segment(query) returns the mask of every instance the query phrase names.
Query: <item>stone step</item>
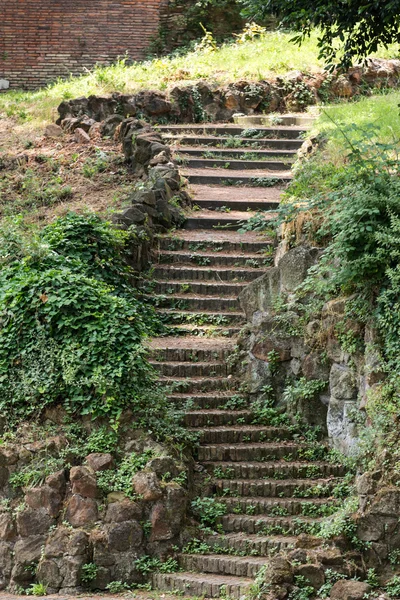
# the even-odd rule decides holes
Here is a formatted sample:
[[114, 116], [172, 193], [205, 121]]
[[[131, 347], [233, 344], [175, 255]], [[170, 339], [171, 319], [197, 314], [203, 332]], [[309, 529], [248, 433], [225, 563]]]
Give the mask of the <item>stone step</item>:
[[192, 378], [197, 377], [226, 377], [229, 373], [229, 369], [226, 362], [192, 362], [153, 362], [155, 361], [149, 363], [159, 372], [162, 377]]
[[237, 295], [229, 297], [211, 296], [199, 296], [187, 294], [162, 294], [164, 295], [144, 296], [157, 307], [172, 308], [176, 310], [201, 312], [206, 311], [210, 312], [214, 311], [215, 314], [223, 314], [227, 311], [232, 311], [235, 315], [240, 307]]
[[252, 171], [244, 170], [238, 170], [228, 174], [227, 169], [210, 167], [206, 169], [196, 168], [185, 168], [181, 170], [182, 174], [191, 184], [214, 185], [223, 185], [228, 187], [242, 186], [267, 188], [270, 187], [283, 186], [292, 180], [292, 175], [291, 171], [279, 171], [279, 172], [263, 170], [256, 170]]
[[[222, 136], [234, 136], [238, 138], [242, 138], [242, 134], [249, 132], [249, 128], [238, 126], [238, 124], [179, 124], [177, 125], [163, 125], [158, 127], [159, 132], [163, 135], [165, 134], [184, 135], [188, 134]], [[257, 132], [265, 138], [271, 139], [292, 138], [296, 139], [306, 134], [308, 130], [302, 127], [292, 126], [289, 127], [280, 125], [278, 126], [257, 127]], [[259, 141], [253, 135], [250, 139], [253, 141]]]
[[219, 312], [211, 311], [199, 312], [186, 310], [178, 311], [171, 309], [158, 309], [158, 314], [161, 315], [163, 321], [167, 322], [172, 325], [177, 324], [208, 325], [225, 326], [230, 325], [243, 326], [246, 322], [244, 314], [240, 312]]
[[287, 171], [291, 169], [292, 162], [265, 160], [244, 160], [208, 158], [186, 158], [182, 157], [184, 167], [192, 169], [206, 169], [213, 168], [224, 169], [227, 171], [245, 171], [243, 170], [250, 171], [254, 170], [263, 171]]
[[307, 128], [311, 127], [314, 123], [317, 116], [301, 113], [298, 114], [294, 114], [268, 115], [263, 115], [235, 116], [233, 117], [235, 124], [245, 127], [273, 126], [279, 119], [279, 125], [288, 126], [295, 126]]
[[252, 412], [248, 410], [240, 410], [242, 411], [203, 409], [205, 410], [192, 410], [185, 415], [185, 423], [188, 427], [195, 428], [210, 426], [210, 425], [217, 426], [221, 426], [241, 424], [250, 424], [254, 417]]
[[186, 295], [186, 293], [207, 296], [220, 297], [233, 296], [237, 297], [246, 285], [246, 282], [226, 282], [222, 281], [216, 282], [202, 282], [182, 280], [178, 281], [173, 280], [169, 281], [155, 280], [155, 294], [181, 294]]
[[248, 283], [261, 276], [268, 270], [267, 267], [262, 268], [257, 266], [244, 268], [235, 266], [225, 268], [218, 266], [209, 267], [211, 266], [159, 265], [154, 268], [154, 278], [166, 282], [171, 282], [182, 281], [186, 283], [191, 282], [205, 281], [218, 283], [229, 282]]
[[[249, 211], [254, 212], [263, 211], [276, 210], [279, 205], [279, 201], [270, 201], [262, 199], [258, 200], [241, 200], [234, 197], [230, 200], [208, 199], [196, 199], [194, 205], [202, 209], [216, 211], [228, 215], [232, 212], [245, 211]], [[279, 190], [280, 195], [283, 190]]]
[[229, 356], [232, 351], [232, 347], [221, 347], [202, 349], [204, 348], [188, 348], [176, 346], [177, 347], [156, 347], [151, 350], [151, 360], [158, 362], [187, 362], [200, 362], [223, 361]]
[[268, 535], [299, 535], [302, 533], [310, 533], [317, 534], [319, 526], [321, 522], [321, 518], [310, 518], [294, 516], [290, 517], [283, 517], [275, 516], [271, 517], [258, 515], [257, 516], [228, 514], [220, 518], [219, 522], [222, 526], [224, 532], [229, 533], [242, 533]]
[[257, 160], [272, 160], [276, 159], [281, 160], [286, 160], [290, 159], [292, 162], [297, 156], [297, 150], [261, 150], [249, 149], [251, 150], [235, 149], [213, 148], [209, 146], [202, 147], [196, 146], [191, 147], [189, 146], [175, 146], [175, 152], [177, 152], [179, 156], [188, 157], [198, 157], [205, 158], [205, 153], [208, 158], [213, 158], [213, 156], [229, 159], [231, 158], [243, 160], [248, 160], [248, 157], [253, 157]]
[[[204, 209], [197, 212], [194, 212], [188, 215], [183, 225], [183, 228], [188, 230], [207, 229], [212, 230], [219, 235], [219, 231], [217, 232], [214, 230], [223, 230], [236, 231], [241, 228], [250, 218], [255, 216], [256, 213], [248, 211], [232, 211], [226, 214], [225, 213], [221, 214], [216, 211], [208, 210]], [[265, 221], [271, 221], [277, 214], [270, 212], [272, 213], [265, 213]]]
[[[181, 394], [174, 393], [169, 395], [169, 399], [178, 405], [182, 405], [189, 401], [191, 404], [191, 410], [216, 409], [224, 410], [226, 404], [232, 403], [232, 392], [226, 392], [224, 393], [215, 394], [211, 393]], [[243, 406], [246, 406], [246, 402], [243, 398], [243, 402], [238, 405], [240, 407], [236, 410], [240, 411]]]
[[200, 435], [201, 444], [234, 444], [267, 442], [286, 440], [292, 437], [291, 432], [286, 428], [269, 427], [253, 425], [241, 425], [243, 426], [230, 427], [224, 426], [203, 428], [199, 431]]
[[217, 326], [212, 324], [200, 326], [187, 324], [179, 325], [170, 324], [166, 323], [166, 327], [168, 335], [172, 334], [177, 336], [218, 337], [225, 337], [231, 339], [239, 335], [241, 327], [230, 326], [224, 327]]
[[[268, 247], [273, 246], [273, 241], [264, 234], [252, 232], [240, 233], [233, 231], [210, 231], [209, 229], [192, 231], [182, 229], [167, 235], [159, 235], [156, 240], [159, 251], [184, 251], [193, 253], [202, 252], [207, 253], [211, 251], [217, 253], [233, 252], [238, 253], [253, 253], [262, 252]], [[225, 190], [230, 195], [230, 190]]]
[[310, 506], [320, 507], [332, 504], [332, 500], [328, 498], [301, 498], [271, 497], [267, 498], [259, 497], [221, 497], [217, 500], [226, 505], [228, 513], [240, 514], [263, 515], [270, 515], [280, 510], [285, 511], [290, 515], [298, 516], [303, 514], [303, 510], [307, 510]]
[[240, 480], [222, 479], [214, 481], [214, 487], [217, 494], [222, 495], [242, 496], [281, 497], [298, 497], [302, 494], [307, 494], [307, 497], [330, 497], [332, 488], [340, 481], [333, 478], [331, 479], [318, 479], [314, 480], [310, 479], [282, 480], [266, 479], [256, 480], [248, 479]]
[[294, 138], [280, 138], [276, 139], [272, 138], [240, 138], [240, 143], [227, 136], [220, 136], [193, 134], [176, 135], [167, 133], [164, 137], [165, 143], [171, 145], [177, 144], [181, 148], [185, 146], [211, 146], [216, 149], [218, 148], [238, 150], [238, 143], [242, 151], [249, 150], [249, 151], [262, 149], [279, 150], [297, 150], [303, 145], [303, 140]]
[[266, 536], [242, 533], [232, 533], [228, 534], [220, 534], [207, 538], [207, 542], [212, 550], [224, 555], [225, 551], [238, 552], [248, 554], [255, 556], [267, 556], [282, 551], [293, 548], [297, 540], [297, 537], [283, 536]]
[[256, 444], [213, 444], [200, 446], [198, 450], [199, 461], [203, 462], [212, 461], [212, 462], [219, 461], [245, 462], [250, 461], [262, 461], [277, 460], [285, 458], [292, 460], [297, 458], [300, 450], [304, 450], [307, 446], [293, 443], [260, 443]]
[[178, 558], [179, 564], [185, 571], [207, 573], [214, 573], [224, 575], [232, 575], [240, 577], [246, 577], [255, 578], [260, 569], [264, 566], [266, 561], [264, 557], [220, 555], [213, 554], [209, 555], [185, 554], [181, 554]]
[[225, 391], [226, 392], [237, 389], [239, 384], [238, 380], [231, 377], [203, 377], [193, 378], [176, 377], [172, 378], [164, 377], [160, 377], [159, 381], [161, 385], [166, 387], [171, 390], [170, 393], [181, 393], [185, 392], [189, 394], [195, 394], [199, 392]]
[[224, 254], [220, 253], [202, 252], [188, 252], [180, 251], [170, 252], [164, 251], [157, 254], [156, 259], [159, 264], [168, 265], [173, 265], [177, 264], [184, 265], [204, 265], [212, 267], [216, 266], [245, 267], [254, 267], [264, 268], [270, 266], [272, 258], [270, 251], [271, 246], [266, 245], [264, 253], [244, 253], [240, 254], [234, 253]]
[[[288, 462], [284, 461], [272, 462], [246, 462], [240, 463], [215, 461], [206, 463], [206, 468], [211, 475], [216, 471], [226, 473], [225, 479], [261, 479], [266, 478], [279, 480], [290, 479], [326, 478], [333, 477], [342, 477], [345, 473], [345, 468], [341, 465], [337, 465], [326, 462], [317, 462], [313, 463], [305, 462]], [[250, 422], [253, 417], [251, 411], [244, 411], [248, 412]], [[231, 411], [224, 411], [229, 414]], [[197, 414], [203, 414], [202, 412]]]
[[231, 598], [237, 600], [249, 593], [253, 580], [249, 578], [239, 577], [224, 575], [184, 572], [165, 574], [158, 573], [154, 574], [152, 578], [153, 587], [159, 591], [170, 591], [176, 594], [200, 598]]

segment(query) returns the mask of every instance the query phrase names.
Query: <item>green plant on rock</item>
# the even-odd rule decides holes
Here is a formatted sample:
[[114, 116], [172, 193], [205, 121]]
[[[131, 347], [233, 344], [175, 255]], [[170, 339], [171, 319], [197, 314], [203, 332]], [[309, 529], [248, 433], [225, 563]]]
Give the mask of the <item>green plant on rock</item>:
[[28, 595], [39, 596], [46, 596], [47, 594], [47, 587], [45, 584], [41, 583], [34, 583], [24, 592]]
[[390, 598], [398, 598], [400, 595], [400, 576], [395, 575], [389, 582], [388, 582], [385, 588], [385, 590], [387, 594]]
[[97, 478], [97, 484], [99, 489], [105, 494], [112, 492], [122, 492], [129, 497], [134, 497], [132, 485], [132, 478], [138, 471], [142, 470], [151, 459], [155, 457], [155, 452], [151, 450], [147, 450], [140, 454], [133, 452], [123, 458], [116, 469], [105, 470], [98, 473]]
[[219, 518], [225, 515], [227, 511], [226, 505], [221, 502], [218, 502], [215, 498], [209, 497], [199, 497], [194, 500], [191, 505], [194, 513], [203, 527], [215, 527]]
[[127, 583], [120, 581], [111, 581], [106, 587], [106, 589], [109, 593], [114, 594], [120, 594], [129, 590], [129, 586]]
[[135, 566], [138, 572], [145, 576], [147, 576], [154, 572], [165, 573], [170, 573], [178, 571], [179, 567], [178, 563], [176, 559], [170, 558], [164, 561], [157, 557], [152, 557], [148, 555], [144, 555], [135, 561]]
[[98, 572], [98, 566], [94, 563], [88, 563], [84, 565], [83, 564], [81, 571], [81, 581], [84, 583], [90, 583], [96, 579]]
[[326, 569], [325, 574], [325, 582], [322, 587], [318, 590], [317, 595], [322, 600], [326, 600], [330, 595], [333, 586], [338, 580], [346, 579], [346, 575], [337, 572], [331, 569]]
[[289, 596], [289, 600], [307, 600], [314, 595], [314, 587], [310, 586], [307, 578], [299, 575], [295, 577], [295, 588], [290, 592]]

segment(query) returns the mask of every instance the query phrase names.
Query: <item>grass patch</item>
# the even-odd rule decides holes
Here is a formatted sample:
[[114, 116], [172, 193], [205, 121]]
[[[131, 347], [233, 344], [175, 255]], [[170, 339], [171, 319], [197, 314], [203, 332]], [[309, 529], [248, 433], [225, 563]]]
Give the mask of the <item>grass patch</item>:
[[[241, 43], [229, 42], [222, 45], [212, 52], [196, 50], [176, 53], [165, 57], [135, 63], [128, 67], [124, 59], [109, 67], [95, 67], [88, 74], [59, 81], [43, 89], [33, 92], [13, 91], [0, 95], [0, 115], [14, 118], [24, 125], [24, 129], [43, 126], [47, 122], [55, 120], [57, 106], [63, 100], [94, 94], [105, 94], [117, 91], [127, 93], [134, 93], [144, 89], [154, 89], [164, 91], [178, 84], [192, 84], [202, 80], [221, 85], [242, 79], [258, 81], [295, 70], [314, 72], [322, 68], [323, 64], [318, 57], [317, 33], [314, 33], [299, 47], [290, 42], [294, 34], [274, 31], [266, 33], [259, 38]], [[392, 58], [399, 55], [400, 45], [396, 44], [386, 49], [379, 49], [379, 57]]]

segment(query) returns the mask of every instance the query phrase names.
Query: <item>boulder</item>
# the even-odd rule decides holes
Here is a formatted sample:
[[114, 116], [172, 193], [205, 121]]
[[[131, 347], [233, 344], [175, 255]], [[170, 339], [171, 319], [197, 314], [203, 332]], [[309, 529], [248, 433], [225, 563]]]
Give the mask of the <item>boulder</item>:
[[124, 119], [123, 115], [115, 114], [106, 118], [101, 124], [100, 132], [102, 137], [112, 137], [114, 134], [117, 127], [121, 124]]
[[110, 523], [118, 523], [126, 521], [139, 520], [142, 518], [143, 510], [139, 503], [133, 501], [127, 498], [126, 499], [109, 504], [108, 508], [106, 513], [105, 522]]
[[154, 472], [138, 472], [133, 478], [132, 482], [135, 493], [141, 496], [145, 502], [153, 502], [159, 500], [162, 496], [162, 491], [160, 487], [159, 480]]
[[[44, 485], [36, 488], [31, 488], [26, 491], [25, 497], [25, 501], [28, 506], [33, 509], [45, 509], [50, 516], [56, 518], [60, 511], [62, 505], [63, 497], [58, 490], [53, 488], [48, 485]], [[65, 485], [65, 479], [64, 481], [64, 487]]]
[[351, 369], [344, 365], [337, 364], [333, 364], [331, 368], [329, 379], [331, 395], [338, 400], [351, 400], [357, 398], [357, 384], [354, 373]]
[[112, 455], [108, 453], [91, 453], [85, 459], [89, 466], [94, 472], [108, 470], [114, 468], [114, 460]]
[[16, 530], [16, 526], [12, 514], [9, 512], [0, 513], [0, 539], [3, 541], [10, 541], [15, 539], [17, 533]]
[[372, 590], [371, 586], [366, 583], [358, 581], [351, 581], [341, 580], [336, 582], [332, 588], [330, 595], [330, 600], [364, 600]]
[[304, 577], [315, 590], [319, 590], [325, 582], [325, 577], [324, 570], [320, 564], [303, 564], [296, 567], [295, 571], [296, 575]]
[[72, 488], [72, 493], [77, 494], [85, 498], [95, 498], [97, 494], [97, 482], [92, 470], [84, 466], [77, 466], [71, 468], [70, 473], [70, 480]]
[[267, 585], [273, 585], [292, 584], [294, 580], [294, 575], [293, 568], [290, 562], [286, 558], [279, 556], [277, 556], [269, 559], [266, 565], [266, 569], [265, 573], [264, 580]]
[[85, 498], [75, 493], [68, 502], [66, 513], [66, 519], [72, 526], [77, 527], [88, 525], [94, 522], [98, 519], [98, 514], [97, 503], [91, 498]]
[[111, 552], [126, 552], [133, 548], [138, 548], [141, 546], [143, 539], [143, 530], [137, 521], [126, 521], [121, 523], [111, 524], [107, 527], [108, 543], [108, 547]]
[[28, 537], [46, 533], [54, 522], [53, 520], [45, 508], [33, 509], [30, 507], [18, 513], [16, 518], [18, 534], [22, 537]]

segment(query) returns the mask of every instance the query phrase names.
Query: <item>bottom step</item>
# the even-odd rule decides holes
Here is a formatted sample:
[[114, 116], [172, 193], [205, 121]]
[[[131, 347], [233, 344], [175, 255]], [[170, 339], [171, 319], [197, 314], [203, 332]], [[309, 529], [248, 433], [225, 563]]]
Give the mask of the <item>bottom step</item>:
[[186, 571], [201, 573], [212, 573], [227, 576], [232, 576], [248, 578], [255, 578], [260, 570], [266, 563], [268, 559], [264, 557], [221, 555], [211, 555], [183, 554], [179, 556], [179, 565]]
[[185, 595], [190, 596], [213, 598], [217, 598], [221, 597], [238, 599], [249, 592], [251, 585], [254, 583], [252, 579], [229, 576], [225, 576], [210, 574], [184, 573], [162, 574], [158, 573], [153, 575], [153, 587], [159, 591], [184, 592]]

